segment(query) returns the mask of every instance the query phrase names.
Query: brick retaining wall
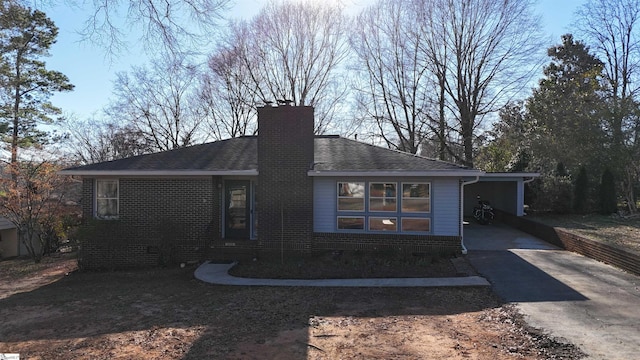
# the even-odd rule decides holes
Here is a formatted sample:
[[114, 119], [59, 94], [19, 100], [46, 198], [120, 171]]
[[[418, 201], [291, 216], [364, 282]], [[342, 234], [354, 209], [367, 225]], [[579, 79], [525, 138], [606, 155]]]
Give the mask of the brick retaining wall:
[[578, 235], [547, 225], [530, 220], [522, 217], [518, 217], [502, 212], [497, 212], [497, 218], [502, 222], [539, 238], [552, 244], [562, 248], [617, 267], [633, 274], [640, 275], [640, 256], [625, 250], [603, 243], [588, 239]]

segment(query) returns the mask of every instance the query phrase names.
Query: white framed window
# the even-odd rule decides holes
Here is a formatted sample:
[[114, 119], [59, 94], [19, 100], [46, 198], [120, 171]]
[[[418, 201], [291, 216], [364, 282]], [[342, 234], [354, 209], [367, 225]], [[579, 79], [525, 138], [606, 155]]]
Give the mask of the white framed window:
[[397, 232], [397, 218], [393, 217], [369, 217], [369, 231], [390, 231]]
[[425, 182], [423, 183], [406, 183], [402, 182], [402, 196], [401, 211], [404, 213], [428, 213], [431, 211], [430, 206], [430, 183]]
[[401, 232], [430, 232], [430, 218], [419, 218], [407, 217], [401, 219]]
[[352, 232], [371, 233], [404, 233], [417, 235], [432, 233], [431, 182], [427, 181], [397, 181], [381, 179], [376, 181], [337, 181], [337, 210], [335, 214], [336, 230]]
[[361, 216], [337, 216], [337, 228], [340, 230], [364, 230], [365, 219]]
[[364, 182], [337, 182], [337, 192], [338, 196], [337, 203], [338, 211], [342, 211], [365, 212], [365, 186]]
[[369, 184], [369, 211], [374, 212], [393, 212], [397, 211], [397, 193], [396, 189], [397, 185], [396, 183], [379, 183], [373, 182]]
[[116, 179], [96, 179], [95, 184], [95, 214], [96, 218], [108, 220], [117, 219], [119, 215], [119, 181]]

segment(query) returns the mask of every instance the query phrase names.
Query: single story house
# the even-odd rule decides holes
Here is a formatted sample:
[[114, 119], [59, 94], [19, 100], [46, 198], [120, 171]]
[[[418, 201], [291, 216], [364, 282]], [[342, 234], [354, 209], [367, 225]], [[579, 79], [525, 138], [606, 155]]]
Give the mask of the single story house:
[[[9, 258], [18, 256], [21, 254], [21, 248], [18, 239], [17, 229], [13, 223], [4, 217], [0, 217], [0, 258]], [[23, 251], [24, 254], [27, 251]]]
[[[342, 250], [465, 253], [463, 238], [464, 186], [480, 180], [484, 172], [445, 162], [367, 144], [337, 136], [314, 136], [314, 108], [302, 106], [266, 106], [258, 108], [259, 135], [241, 137], [157, 153], [65, 169], [60, 174], [83, 177], [82, 211], [85, 221], [79, 261], [85, 268], [147, 266], [165, 262], [183, 262], [214, 258], [227, 259], [289, 253], [309, 254], [316, 252]], [[516, 174], [510, 177], [519, 187], [525, 178]], [[513, 194], [513, 201], [523, 200]]]

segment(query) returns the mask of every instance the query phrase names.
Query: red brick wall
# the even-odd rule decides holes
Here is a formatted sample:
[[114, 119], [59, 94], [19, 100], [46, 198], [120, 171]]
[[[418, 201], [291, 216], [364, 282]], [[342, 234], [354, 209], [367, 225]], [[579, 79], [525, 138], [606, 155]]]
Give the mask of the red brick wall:
[[413, 253], [447, 253], [452, 254], [461, 252], [460, 237], [451, 236], [416, 235], [394, 234], [368, 234], [346, 233], [314, 233], [313, 251], [338, 250], [359, 250], [372, 252], [383, 251], [393, 251]]
[[258, 246], [264, 250], [284, 248], [288, 250], [307, 252], [311, 251], [311, 244], [313, 225], [313, 181], [307, 174], [314, 160], [314, 119], [312, 107], [285, 106], [273, 107], [267, 106], [258, 109], [258, 166], [257, 201], [259, 229], [258, 234]]
[[610, 245], [585, 238], [575, 234], [521, 217], [517, 217], [503, 212], [498, 212], [498, 219], [510, 225], [559, 247], [617, 267], [634, 274], [640, 275], [640, 256], [625, 250]]
[[82, 213], [82, 217], [85, 221], [93, 217], [94, 195], [93, 196], [94, 179], [90, 178], [83, 178], [82, 189], [81, 207]]
[[204, 178], [162, 179], [119, 178], [120, 220], [93, 220], [93, 206], [87, 207], [86, 202], [93, 203], [93, 179], [85, 179], [83, 185], [83, 210], [85, 217], [85, 224], [81, 232], [82, 236], [79, 260], [81, 266], [88, 269], [97, 268], [115, 268], [151, 266], [189, 261], [202, 260], [212, 239], [219, 236], [219, 198], [216, 181], [209, 177]]

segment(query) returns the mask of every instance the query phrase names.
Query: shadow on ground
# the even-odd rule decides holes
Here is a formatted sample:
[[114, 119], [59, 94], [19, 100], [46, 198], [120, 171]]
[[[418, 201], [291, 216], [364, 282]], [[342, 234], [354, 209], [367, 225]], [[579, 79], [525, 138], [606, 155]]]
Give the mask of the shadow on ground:
[[[527, 252], [536, 253], [547, 262], [553, 262], [557, 259], [555, 255], [559, 248], [535, 237], [499, 223], [485, 226], [469, 223], [465, 228], [465, 242], [469, 251], [467, 258], [476, 270], [491, 282], [494, 290], [501, 299], [507, 302], [577, 301], [588, 300], [588, 298], [564, 283], [556, 279], [517, 254]], [[570, 264], [554, 264], [558, 267], [570, 267]], [[565, 269], [573, 271], [578, 269]]]
[[[261, 358], [261, 354], [251, 353], [251, 349], [264, 352], [259, 346], [289, 332], [295, 338], [287, 344], [296, 348], [286, 350], [295, 358], [306, 358], [308, 351], [319, 351], [310, 344], [320, 338], [309, 339], [310, 335], [320, 322], [338, 318], [354, 321], [383, 317], [406, 317], [405, 321], [415, 321], [414, 317], [446, 316], [492, 309], [501, 304], [488, 288], [438, 289], [366, 288], [362, 289], [241, 287], [212, 286], [191, 278], [194, 268], [104, 273], [76, 273], [32, 291], [12, 295], [0, 301], [0, 318], [7, 320], [0, 324], [0, 352], [16, 352], [26, 354], [38, 354], [43, 358], [136, 358], [143, 354], [149, 358], [224, 358], [241, 346], [249, 353], [238, 352], [238, 358]], [[335, 329], [340, 329], [342, 325], [335, 323]]]
[[[479, 273], [490, 281], [496, 294], [507, 302], [532, 302], [555, 301], [581, 301], [589, 299], [579, 292], [531, 264], [512, 251], [497, 250], [495, 251], [474, 251], [468, 255], [469, 261]], [[554, 251], [548, 251], [550, 255]]]

